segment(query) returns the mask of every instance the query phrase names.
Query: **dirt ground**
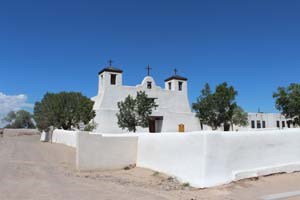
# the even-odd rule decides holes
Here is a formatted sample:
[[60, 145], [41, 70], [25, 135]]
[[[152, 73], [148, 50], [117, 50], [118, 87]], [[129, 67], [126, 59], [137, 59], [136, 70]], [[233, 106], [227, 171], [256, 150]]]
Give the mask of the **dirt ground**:
[[[78, 173], [75, 169], [75, 150], [64, 145], [45, 143], [39, 142], [39, 135], [22, 135], [24, 136], [0, 137], [0, 200], [66, 200], [68, 199], [77, 200], [162, 200], [246, 200], [263, 199], [263, 196], [273, 194], [300, 190], [300, 173], [284, 174], [245, 180], [222, 186], [208, 189], [195, 189], [190, 187], [186, 184], [180, 184], [174, 179], [165, 175], [145, 169], [137, 168], [126, 170], [98, 172], [84, 173]], [[288, 198], [290, 200], [299, 200], [300, 196]]]

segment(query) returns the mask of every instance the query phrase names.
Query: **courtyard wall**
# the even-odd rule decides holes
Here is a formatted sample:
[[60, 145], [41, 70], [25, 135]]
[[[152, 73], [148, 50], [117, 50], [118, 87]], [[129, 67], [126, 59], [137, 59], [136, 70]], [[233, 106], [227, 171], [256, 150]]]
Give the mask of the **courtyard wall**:
[[[284, 172], [289, 172], [300, 171], [300, 129], [285, 129], [283, 130], [272, 130], [231, 132], [207, 131], [183, 133], [139, 134], [96, 134], [78, 133], [76, 154], [77, 158], [77, 168], [80, 170], [95, 170], [120, 169], [130, 165], [135, 164], [139, 167], [147, 168], [173, 176], [183, 183], [188, 183], [192, 186], [200, 188], [211, 187], [242, 179]], [[71, 136], [69, 137], [59, 137], [59, 141], [68, 144], [72, 143], [65, 140], [72, 140], [76, 137]]]
[[78, 135], [77, 145], [76, 152], [76, 161], [77, 169], [82, 171], [89, 170], [107, 170], [122, 169], [131, 165], [135, 166], [136, 162], [137, 152], [137, 144], [138, 136], [126, 136], [118, 135], [120, 136], [112, 135], [114, 136], [107, 135], [93, 134], [89, 134], [85, 132], [79, 132]]
[[76, 131], [70, 131], [58, 129], [56, 129], [53, 131], [52, 138], [52, 142], [55, 143], [63, 144], [72, 147], [76, 147], [77, 143], [77, 138], [78, 132]]

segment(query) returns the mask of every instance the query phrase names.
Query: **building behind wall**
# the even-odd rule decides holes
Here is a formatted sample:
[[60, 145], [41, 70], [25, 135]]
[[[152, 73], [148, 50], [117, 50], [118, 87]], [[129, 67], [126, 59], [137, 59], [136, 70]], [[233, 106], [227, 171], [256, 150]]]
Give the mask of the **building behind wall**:
[[256, 113], [248, 113], [248, 123], [249, 121], [248, 128], [251, 129], [278, 129], [289, 128], [293, 128], [296, 126], [295, 125], [291, 119], [287, 119], [286, 117], [279, 113], [267, 113], [260, 112]]
[[126, 86], [122, 84], [123, 71], [110, 65], [99, 72], [99, 78], [98, 95], [92, 98], [94, 102], [94, 109], [96, 113], [95, 121], [97, 124], [96, 132], [109, 133], [116, 133], [127, 132], [118, 127], [116, 114], [119, 112], [117, 103], [124, 100], [129, 95], [135, 97], [138, 91], [145, 91], [149, 98], [152, 98], [158, 106], [149, 118], [149, 128], [136, 127], [138, 132], [176, 132], [180, 130], [183, 131], [195, 131], [200, 130], [200, 125], [199, 121], [191, 111], [190, 104], [188, 98], [187, 83], [187, 78], [175, 74], [165, 80], [165, 87], [163, 88], [159, 87], [151, 76], [146, 76], [141, 83], [135, 86]]
[[[141, 83], [135, 86], [127, 86], [123, 85], [123, 71], [114, 67], [110, 65], [99, 72], [98, 95], [92, 98], [94, 102], [94, 109], [96, 113], [95, 121], [97, 124], [96, 132], [109, 133], [121, 133], [126, 131], [118, 127], [117, 118], [118, 108], [117, 103], [124, 100], [129, 95], [135, 97], [138, 91], [145, 91], [149, 98], [155, 101], [158, 107], [154, 109], [152, 114], [149, 118], [149, 128], [136, 127], [138, 132], [170, 132], [187, 131], [212, 130], [209, 126], [199, 123], [199, 120], [191, 110], [188, 98], [188, 91], [187, 86], [188, 82], [187, 78], [175, 74], [164, 81], [164, 88], [159, 87], [151, 76], [146, 76]], [[255, 113], [248, 113], [248, 126], [242, 127], [234, 126], [233, 130], [237, 131], [257, 129], [273, 129], [292, 128], [296, 126], [291, 120], [278, 113], [268, 113], [259, 112]], [[218, 130], [225, 130], [221, 126]]]

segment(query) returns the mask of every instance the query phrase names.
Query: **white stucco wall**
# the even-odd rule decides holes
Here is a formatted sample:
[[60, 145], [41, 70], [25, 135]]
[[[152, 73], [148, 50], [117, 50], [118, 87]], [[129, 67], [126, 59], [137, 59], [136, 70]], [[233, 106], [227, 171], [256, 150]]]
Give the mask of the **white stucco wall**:
[[76, 131], [69, 131], [55, 130], [53, 136], [53, 142], [62, 143], [71, 146], [76, 146], [76, 161], [78, 170], [104, 170], [121, 169], [128, 165], [135, 164], [139, 167], [147, 168], [164, 173], [177, 178], [183, 183], [188, 183], [192, 186], [202, 188], [220, 185], [241, 179], [282, 172], [291, 172], [300, 170], [300, 129], [285, 129], [283, 130], [270, 130], [234, 132], [207, 131], [183, 133], [171, 133], [151, 134], [147, 133], [125, 134], [89, 134], [85, 132], [79, 132], [76, 137]]
[[114, 136], [95, 134], [88, 134], [84, 132], [79, 132], [78, 135], [76, 154], [76, 165], [78, 170], [104, 170], [121, 169], [127, 166], [132, 165], [136, 163], [137, 149], [137, 136]]
[[291, 129], [289, 130], [281, 130], [246, 132], [204, 132], [186, 133], [181, 135], [178, 133], [171, 134], [143, 135], [139, 137], [138, 146], [137, 166], [143, 167], [162, 172], [176, 177], [182, 182], [186, 182], [195, 187], [210, 187], [228, 183], [235, 180], [280, 172], [290, 172], [300, 170], [300, 129]]
[[194, 133], [183, 134], [177, 133], [169, 133], [167, 134], [151, 134], [143, 135], [139, 136], [138, 147], [137, 162], [137, 166], [140, 167], [147, 168], [167, 174], [175, 177], [182, 182], [187, 182], [194, 186], [202, 186], [204, 179], [205, 153], [204, 134]]
[[52, 142], [55, 143], [64, 144], [71, 147], [76, 147], [77, 139], [77, 131], [69, 131], [57, 129], [56, 128], [53, 132], [52, 137]]
[[205, 169], [204, 186], [209, 187], [231, 182], [235, 180], [281, 172], [290, 172], [300, 170], [300, 129], [291, 129], [289, 130], [284, 130], [260, 131], [240, 133], [226, 133], [222, 132], [218, 133], [208, 134], [205, 141], [206, 145]]
[[[272, 128], [275, 129], [284, 128], [288, 128], [288, 121], [291, 120], [287, 118], [283, 115], [279, 113], [248, 113], [248, 120], [249, 124], [248, 127], [251, 128], [251, 121], [254, 121], [255, 123], [255, 129], [259, 129], [257, 125], [257, 122], [260, 121], [261, 127], [262, 128], [263, 121], [265, 121], [266, 127], [268, 129]], [[277, 127], [277, 120], [279, 123], [279, 127]], [[292, 123], [290, 125], [291, 128], [294, 127]]]

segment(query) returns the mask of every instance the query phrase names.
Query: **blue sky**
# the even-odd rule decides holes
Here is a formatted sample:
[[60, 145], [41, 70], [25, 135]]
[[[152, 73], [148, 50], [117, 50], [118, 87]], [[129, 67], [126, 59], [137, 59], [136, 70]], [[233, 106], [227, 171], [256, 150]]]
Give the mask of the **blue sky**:
[[[124, 70], [123, 83], [129, 85], [135, 85], [140, 83], [146, 74], [145, 68], [149, 63], [153, 69], [151, 73], [159, 85], [163, 86], [163, 80], [172, 74], [173, 68], [177, 68], [180, 75], [187, 77], [189, 81], [189, 95], [191, 103], [195, 100], [206, 82], [214, 86], [225, 81], [234, 86], [239, 93], [237, 101], [245, 110], [255, 112], [259, 108], [266, 112], [276, 112], [272, 95], [278, 86], [285, 86], [293, 82], [299, 82], [300, 66], [300, 1], [253, 0], [249, 1], [214, 0], [204, 1], [167, 1], [161, 0], [141, 1], [118, 1], [114, 0], [104, 1], [90, 1], [86, 0], [78, 1], [29, 1], [2, 1], [0, 8], [0, 67], [1, 71], [0, 86], [0, 102], [7, 102], [0, 105], [0, 111], [22, 107], [30, 109], [35, 101], [40, 101], [45, 92], [74, 91], [79, 91], [90, 98], [97, 94], [98, 71], [107, 65], [107, 60], [111, 58], [114, 62], [114, 66]], [[16, 98], [19, 103], [10, 106], [10, 103]]]

